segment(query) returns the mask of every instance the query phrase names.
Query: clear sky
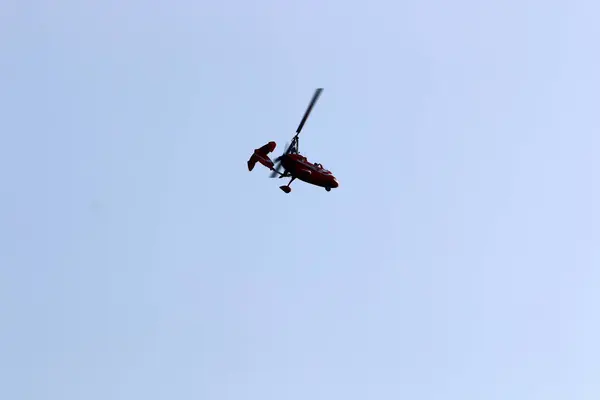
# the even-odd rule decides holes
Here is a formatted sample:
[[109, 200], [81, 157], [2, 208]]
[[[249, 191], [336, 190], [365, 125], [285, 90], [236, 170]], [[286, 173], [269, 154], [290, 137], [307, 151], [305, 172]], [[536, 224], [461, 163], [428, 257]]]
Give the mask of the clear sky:
[[[575, 400], [600, 399], [600, 230], [598, 175], [600, 79], [598, 7], [597, 1], [372, 0], [232, 1], [6, 1], [0, 2], [0, 398], [14, 400], [194, 399], [199, 400], [431, 399], [436, 400]], [[336, 173], [341, 187], [330, 192], [295, 181], [288, 196], [262, 166], [248, 173], [246, 163], [253, 149], [275, 139], [278, 153], [292, 136], [316, 86], [325, 89], [303, 131], [300, 144], [303, 153]]]

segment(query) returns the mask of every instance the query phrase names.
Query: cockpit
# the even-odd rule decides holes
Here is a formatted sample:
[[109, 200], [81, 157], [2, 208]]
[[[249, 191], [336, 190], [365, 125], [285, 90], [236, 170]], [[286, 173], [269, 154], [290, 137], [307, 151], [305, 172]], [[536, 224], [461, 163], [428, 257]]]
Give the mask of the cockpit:
[[322, 172], [326, 174], [330, 174], [330, 171], [326, 170], [323, 166], [322, 164], [318, 163], [314, 163], [313, 165]]

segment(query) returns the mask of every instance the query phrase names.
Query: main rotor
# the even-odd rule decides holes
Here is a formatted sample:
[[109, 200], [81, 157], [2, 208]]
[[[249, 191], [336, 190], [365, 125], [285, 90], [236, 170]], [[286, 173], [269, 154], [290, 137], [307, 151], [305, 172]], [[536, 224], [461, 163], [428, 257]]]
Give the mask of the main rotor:
[[272, 171], [271, 177], [275, 177], [282, 174], [279, 171], [281, 164], [281, 159], [284, 155], [293, 154], [299, 154], [299, 135], [307, 120], [313, 108], [321, 94], [324, 88], [317, 88], [314, 93], [312, 98], [308, 106], [298, 127], [297, 128], [296, 133], [292, 139], [290, 145], [286, 149], [283, 155], [278, 157], [276, 160], [277, 166], [273, 172]]
[[292, 139], [292, 143], [289, 147], [297, 152], [298, 150], [298, 139], [299, 135], [307, 120], [313, 108], [321, 94], [324, 88], [317, 88], [310, 102], [296, 131], [296, 135]]

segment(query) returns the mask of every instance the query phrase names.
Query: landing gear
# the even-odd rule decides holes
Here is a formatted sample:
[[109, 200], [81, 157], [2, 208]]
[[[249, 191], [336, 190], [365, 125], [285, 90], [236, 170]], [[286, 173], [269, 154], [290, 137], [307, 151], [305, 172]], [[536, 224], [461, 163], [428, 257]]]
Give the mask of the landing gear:
[[326, 187], [325, 189], [327, 192], [331, 191], [331, 188], [330, 187]]
[[296, 177], [292, 177], [292, 178], [288, 184], [289, 185], [280, 186], [280, 189], [286, 193], [290, 193], [291, 192], [291, 188], [290, 186], [292, 182], [296, 179]]

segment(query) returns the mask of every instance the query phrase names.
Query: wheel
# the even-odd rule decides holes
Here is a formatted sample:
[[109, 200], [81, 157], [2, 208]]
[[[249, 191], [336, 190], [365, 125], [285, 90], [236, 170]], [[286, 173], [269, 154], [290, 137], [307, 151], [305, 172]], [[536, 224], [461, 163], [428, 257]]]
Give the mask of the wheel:
[[291, 192], [291, 188], [288, 186], [280, 186], [280, 189], [286, 193], [290, 193]]
[[324, 188], [327, 190], [325, 191], [329, 191], [328, 192], [332, 189], [329, 187]]

